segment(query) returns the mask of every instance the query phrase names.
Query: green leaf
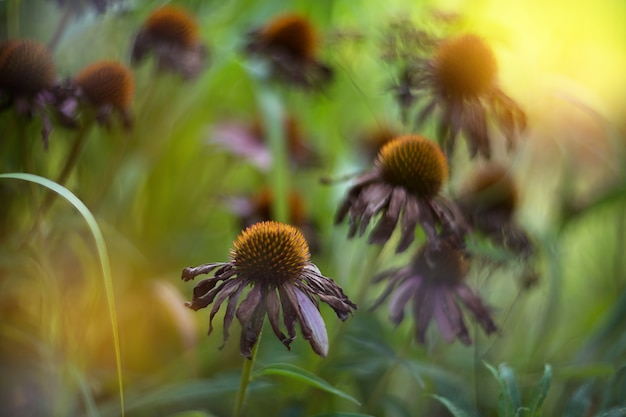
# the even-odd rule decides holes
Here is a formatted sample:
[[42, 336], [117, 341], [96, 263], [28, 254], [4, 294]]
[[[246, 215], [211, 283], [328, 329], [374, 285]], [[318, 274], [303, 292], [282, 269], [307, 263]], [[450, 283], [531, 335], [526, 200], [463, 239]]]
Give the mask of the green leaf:
[[343, 398], [353, 402], [358, 405], [361, 405], [357, 399], [334, 387], [326, 381], [314, 374], [304, 369], [294, 365], [285, 363], [279, 363], [270, 365], [256, 371], [252, 374], [251, 379], [255, 379], [262, 376], [271, 375], [276, 375], [285, 376], [305, 383], [309, 385]]
[[431, 394], [432, 397], [436, 399], [443, 404], [454, 417], [471, 417], [468, 413], [461, 409], [449, 400], [443, 397], [437, 395]]
[[546, 364], [544, 368], [544, 372], [542, 377], [538, 385], [534, 391], [531, 402], [530, 407], [530, 417], [540, 417], [542, 414], [542, 407], [546, 397], [550, 388], [552, 375], [552, 369], [550, 365]]
[[578, 388], [572, 397], [568, 404], [564, 414], [565, 417], [583, 417], [587, 415], [587, 412], [591, 406], [592, 401], [591, 400], [593, 384], [594, 382], [590, 381], [579, 388]]
[[120, 399], [121, 415], [124, 416], [124, 396], [122, 372], [121, 358], [117, 318], [115, 306], [113, 287], [110, 263], [105, 241], [103, 235], [95, 218], [82, 201], [66, 188], [46, 178], [26, 173], [7, 173], [5, 174], [0, 174], [0, 178], [14, 179], [21, 180], [37, 184], [45, 187], [55, 192], [75, 207], [85, 220], [90, 230], [95, 242], [97, 252], [99, 257], [111, 322], [114, 347], [118, 377], [118, 383]]
[[484, 364], [494, 377], [500, 383], [499, 406], [499, 417], [515, 417], [517, 411], [520, 407], [520, 403], [519, 390], [515, 381], [515, 376], [513, 371], [507, 364], [500, 364], [498, 371], [492, 366], [485, 362], [483, 362]]

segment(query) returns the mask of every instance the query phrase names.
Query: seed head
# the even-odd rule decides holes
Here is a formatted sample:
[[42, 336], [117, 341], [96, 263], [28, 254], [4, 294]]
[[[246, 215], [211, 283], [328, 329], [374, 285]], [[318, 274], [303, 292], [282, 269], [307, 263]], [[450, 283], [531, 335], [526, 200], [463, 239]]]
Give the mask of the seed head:
[[468, 34], [444, 42], [438, 46], [435, 57], [435, 75], [438, 84], [448, 95], [461, 97], [472, 96], [477, 96], [487, 91], [496, 80], [497, 72], [497, 63], [491, 48], [480, 37]]
[[517, 189], [513, 180], [506, 169], [500, 165], [490, 164], [476, 171], [468, 183], [463, 189], [461, 198], [464, 203], [475, 209], [502, 210], [508, 213], [513, 213], [517, 206], [518, 200], [518, 194]]
[[53, 57], [45, 45], [37, 41], [17, 39], [7, 41], [0, 44], [0, 89], [8, 92], [14, 95], [27, 95], [32, 96], [43, 90], [50, 88], [54, 83], [56, 76], [56, 72]]
[[439, 147], [433, 142], [419, 135], [405, 135], [390, 141], [381, 148], [378, 157], [377, 164], [381, 170], [383, 178], [391, 184], [402, 186], [411, 192], [421, 197], [427, 198], [434, 197], [440, 190], [448, 175], [448, 168], [445, 156]]
[[287, 14], [276, 18], [261, 30], [261, 37], [263, 41], [269, 48], [283, 51], [293, 58], [305, 61], [313, 60], [316, 50], [316, 38], [313, 27], [306, 18], [297, 15]]
[[110, 105], [118, 109], [125, 109], [129, 107], [132, 101], [134, 92], [134, 80], [132, 74], [125, 66], [118, 62], [112, 61], [102, 61], [90, 65], [85, 68], [75, 77], [75, 81], [89, 101], [95, 106], [98, 107], [105, 105]]
[[272, 284], [278, 286], [299, 276], [303, 269], [310, 259], [308, 244], [303, 236], [295, 227], [272, 221], [267, 221], [252, 225], [242, 232], [234, 243], [234, 247], [231, 253], [231, 258], [235, 267], [239, 270], [241, 275], [251, 277], [252, 283]]
[[166, 6], [158, 9], [149, 16], [144, 26], [143, 30], [151, 35], [155, 38], [174, 43], [184, 47], [189, 47], [198, 43], [200, 30], [197, 21], [186, 11], [178, 7], [172, 6]]

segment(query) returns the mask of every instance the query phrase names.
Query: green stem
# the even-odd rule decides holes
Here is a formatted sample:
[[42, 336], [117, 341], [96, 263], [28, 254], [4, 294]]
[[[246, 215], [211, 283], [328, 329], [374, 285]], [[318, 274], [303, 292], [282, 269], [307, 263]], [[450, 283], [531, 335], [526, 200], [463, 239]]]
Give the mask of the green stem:
[[[93, 122], [86, 122], [79, 131], [69, 153], [64, 166], [56, 181], [58, 185], [63, 186], [71, 173], [76, 163], [93, 124]], [[42, 219], [55, 201], [59, 193], [53, 192], [49, 192], [46, 196], [40, 208], [37, 213], [33, 226], [25, 236], [20, 245], [23, 248], [31, 239], [34, 235], [39, 225], [39, 219]]]
[[251, 380], [250, 376], [251, 376], [252, 369], [256, 358], [257, 352], [262, 333], [260, 333], [258, 338], [252, 350], [250, 359], [245, 359], [243, 364], [241, 380], [239, 390], [237, 394], [233, 416], [236, 417], [242, 417], [243, 415], [244, 407], [247, 395], [247, 391]]
[[[56, 180], [57, 184], [64, 186], [75, 166], [77, 162], [81, 152], [84, 147], [87, 138], [93, 124], [92, 122], [86, 122], [81, 128], [78, 133], [66, 160], [62, 170]], [[40, 215], [43, 217], [47, 211], [51, 206], [57, 197], [57, 193], [49, 193], [44, 201], [40, 210]]]

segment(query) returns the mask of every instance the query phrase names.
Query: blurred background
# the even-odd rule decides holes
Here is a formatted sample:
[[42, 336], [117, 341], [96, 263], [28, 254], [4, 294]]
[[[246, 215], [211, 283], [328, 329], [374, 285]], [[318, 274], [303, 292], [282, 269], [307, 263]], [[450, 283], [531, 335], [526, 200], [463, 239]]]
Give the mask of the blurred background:
[[[212, 1], [0, 0], [0, 39], [34, 39], [50, 46], [58, 80], [71, 80], [87, 65], [107, 59], [126, 64], [134, 79], [133, 101], [125, 110], [132, 116], [133, 128], [125, 129], [114, 111], [109, 127], [94, 122], [89, 129], [65, 127], [54, 114], [47, 150], [41, 141], [42, 119], [36, 112], [28, 119], [0, 95], [0, 173], [26, 172], [57, 181], [75, 142], [84, 140], [80, 154], [63, 184], [83, 202], [99, 224], [110, 261], [110, 281], [105, 281], [95, 237], [81, 216], [62, 196], [55, 199], [47, 210], [40, 209], [50, 192], [37, 184], [0, 177], [0, 416], [120, 416], [120, 384], [122, 380], [126, 416], [230, 416], [244, 363], [238, 348], [239, 323], [234, 323], [231, 340], [222, 348], [221, 311], [215, 319], [216, 330], [207, 337], [209, 311], [192, 312], [183, 303], [191, 299], [193, 284], [180, 281], [183, 267], [227, 260], [232, 243], [244, 226], [282, 210], [288, 221], [302, 228], [312, 249], [312, 259], [325, 276], [332, 277], [361, 308], [343, 324], [326, 305], [320, 306], [330, 337], [330, 356], [318, 359], [300, 334], [288, 351], [268, 333], [261, 341], [255, 369], [285, 362], [312, 373], [350, 398], [313, 386], [304, 378], [259, 374], [250, 386], [246, 416], [372, 415], [377, 416], [499, 416], [500, 385], [483, 362], [514, 372], [521, 404], [528, 407], [547, 363], [553, 368], [544, 414], [558, 416], [625, 415], [626, 361], [626, 3], [617, 0], [437, 1]], [[385, 309], [368, 310], [385, 286], [369, 284], [373, 273], [408, 262], [410, 254], [394, 255], [394, 246], [369, 247], [364, 239], [346, 239], [347, 226], [334, 224], [333, 216], [351, 180], [322, 184], [320, 179], [337, 179], [369, 169], [373, 164], [372, 142], [384, 132], [411, 133], [414, 127], [404, 124], [392, 90], [399, 77], [398, 65], [381, 58], [393, 22], [406, 21], [433, 33], [476, 33], [489, 42], [498, 60], [500, 85], [526, 112], [529, 124], [514, 152], [505, 151], [500, 133], [493, 131], [494, 159], [509, 168], [519, 189], [520, 201], [516, 217], [538, 248], [531, 265], [486, 244], [476, 244], [483, 261], [473, 263], [468, 281], [491, 308], [500, 332], [488, 337], [471, 322], [472, 346], [446, 343], [431, 325], [426, 347], [414, 342], [414, 321], [410, 318], [394, 328]], [[317, 58], [332, 70], [332, 80], [322, 88], [304, 88], [268, 78], [266, 67], [245, 51], [249, 33], [286, 11], [307, 17], [317, 32]], [[203, 69], [193, 77], [159, 69], [155, 56], [130, 65], [134, 39], [152, 12], [165, 4], [184, 8], [198, 23], [197, 41], [207, 49]], [[453, 170], [444, 193], [455, 196], [470, 172], [485, 161], [470, 158], [463, 139], [449, 162]], [[287, 140], [282, 150], [266, 139], [274, 128]], [[419, 133], [433, 138], [437, 124], [429, 122]], [[433, 394], [452, 401], [457, 411], [434, 399]]]

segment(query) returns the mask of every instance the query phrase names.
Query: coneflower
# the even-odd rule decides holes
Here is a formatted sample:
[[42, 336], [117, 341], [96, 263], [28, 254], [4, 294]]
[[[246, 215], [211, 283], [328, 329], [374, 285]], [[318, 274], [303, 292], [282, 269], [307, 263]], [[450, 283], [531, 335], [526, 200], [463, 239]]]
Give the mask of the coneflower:
[[132, 103], [134, 94], [134, 78], [129, 69], [119, 62], [113, 61], [102, 61], [91, 64], [83, 69], [75, 76], [73, 81], [78, 90], [78, 95], [84, 103], [95, 110], [97, 119], [102, 124], [109, 125], [112, 112], [118, 113], [125, 128], [129, 128], [132, 124], [132, 118], [130, 112], [130, 107]]
[[427, 244], [421, 247], [410, 264], [406, 266], [382, 272], [374, 278], [377, 283], [387, 278], [387, 287], [371, 309], [377, 308], [386, 299], [391, 296], [389, 304], [390, 320], [397, 325], [404, 320], [407, 304], [412, 301], [412, 311], [416, 328], [415, 333], [417, 341], [422, 344], [426, 342], [426, 334], [430, 321], [434, 319], [444, 339], [452, 343], [457, 338], [467, 345], [472, 344], [459, 304], [459, 300], [471, 312], [487, 334], [491, 334], [497, 330], [489, 311], [480, 298], [466, 283], [466, 278], [469, 268], [469, 262], [454, 240], [442, 240], [437, 245]]
[[489, 164], [478, 169], [471, 175], [461, 191], [458, 200], [458, 204], [473, 230], [482, 233], [499, 245], [516, 253], [526, 258], [533, 252], [532, 244], [526, 232], [516, 224], [514, 216], [518, 206], [519, 197], [517, 188], [509, 171], [503, 166], [496, 164]]
[[326, 65], [318, 60], [318, 38], [313, 26], [308, 19], [302, 16], [293, 14], [285, 14], [275, 18], [262, 27], [251, 31], [248, 35], [247, 51], [251, 54], [261, 56], [268, 59], [274, 76], [295, 84], [310, 87], [320, 87], [331, 79], [333, 71]]
[[196, 19], [185, 10], [175, 6], [165, 6], [156, 10], [149, 16], [140, 30], [135, 36], [132, 48], [132, 63], [137, 64], [150, 55], [155, 57], [160, 70], [180, 73], [185, 79], [192, 79], [197, 77], [205, 67], [207, 56], [207, 49], [200, 37], [200, 27]]
[[[226, 302], [223, 327], [225, 344], [229, 337], [229, 329], [236, 315], [242, 327], [240, 342], [240, 353], [250, 359], [252, 350], [258, 339], [266, 314], [275, 335], [288, 348], [296, 336], [296, 323], [300, 324], [301, 332], [317, 355], [326, 356], [329, 347], [325, 324], [319, 310], [319, 299], [331, 306], [341, 321], [346, 320], [356, 307], [333, 280], [322, 275], [319, 270], [310, 260], [309, 248], [303, 235], [293, 226], [271, 221], [254, 224], [241, 233], [234, 243], [229, 262], [212, 263], [183, 269], [182, 278], [186, 282], [199, 275], [214, 272], [212, 277], [198, 282], [194, 288], [192, 301], [187, 305], [196, 311], [211, 305], [209, 335], [213, 329], [212, 321], [222, 304]], [[243, 301], [239, 302], [244, 290], [251, 287]], [[281, 328], [281, 314], [286, 334]]]
[[40, 116], [43, 124], [42, 131], [44, 147], [48, 146], [48, 139], [52, 126], [50, 119], [46, 112], [46, 106], [55, 102], [52, 91], [56, 80], [56, 72], [54, 60], [50, 52], [45, 45], [35, 40], [23, 39], [13, 39], [0, 43], [0, 110], [13, 106], [19, 115], [31, 118], [35, 113]]
[[369, 238], [370, 243], [384, 244], [389, 240], [399, 220], [401, 220], [401, 235], [397, 250], [399, 252], [406, 250], [414, 239], [415, 229], [418, 222], [429, 240], [436, 241], [438, 236], [438, 226], [445, 232], [460, 235], [465, 232], [465, 223], [454, 204], [441, 196], [440, 192], [448, 176], [448, 167], [445, 156], [437, 144], [419, 135], [405, 135], [390, 141], [381, 148], [374, 169], [358, 177], [355, 184], [350, 188], [336, 215], [336, 223], [340, 223], [348, 215], [350, 225], [348, 236], [352, 237], [357, 233], [362, 236], [373, 217], [382, 213]]
[[432, 58], [425, 60], [416, 60], [404, 70], [400, 85], [396, 86], [396, 93], [402, 107], [410, 106], [415, 101], [424, 99], [425, 103], [417, 118], [418, 125], [423, 123], [437, 110], [441, 112], [438, 126], [439, 136], [447, 155], [451, 155], [455, 147], [457, 137], [461, 134], [465, 136], [472, 157], [478, 154], [488, 159], [492, 156], [488, 127], [490, 118], [505, 134], [508, 147], [514, 146], [517, 136], [526, 128], [526, 115], [518, 105], [498, 87], [498, 66], [494, 53], [484, 39], [471, 33], [442, 41], [435, 49]]

